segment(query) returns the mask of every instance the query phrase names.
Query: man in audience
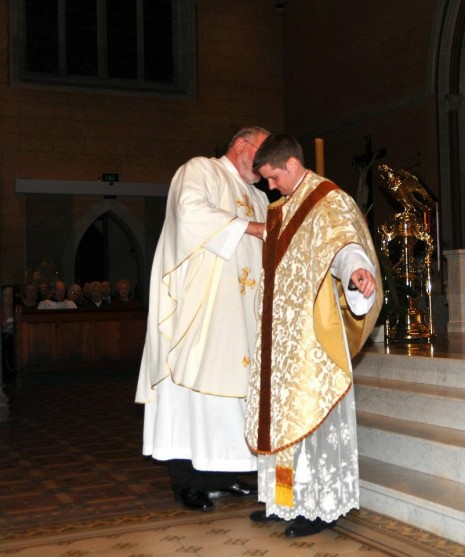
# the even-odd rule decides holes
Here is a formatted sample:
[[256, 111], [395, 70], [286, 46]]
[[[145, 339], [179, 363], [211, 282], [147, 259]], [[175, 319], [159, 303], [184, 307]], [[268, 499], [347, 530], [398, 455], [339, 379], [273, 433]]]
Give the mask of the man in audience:
[[97, 281], [93, 281], [90, 285], [89, 297], [89, 301], [82, 306], [83, 309], [104, 309], [109, 307], [109, 304], [104, 300], [103, 295], [103, 288], [101, 282]]
[[83, 293], [82, 306], [87, 305], [90, 299], [90, 294], [91, 282], [84, 282], [82, 287]]
[[61, 280], [57, 280], [54, 285], [53, 290], [53, 295], [52, 299], [43, 300], [39, 303], [38, 308], [39, 310], [48, 309], [77, 309], [76, 304], [72, 301], [65, 299], [66, 291], [66, 287], [65, 283]]
[[103, 292], [103, 299], [109, 304], [111, 304], [114, 299], [114, 297], [112, 293], [112, 288], [111, 284], [108, 280], [104, 280], [101, 284], [102, 284]]
[[82, 307], [83, 301], [83, 292], [81, 286], [78, 284], [73, 284], [68, 288], [67, 295], [67, 299], [75, 303], [78, 308]]

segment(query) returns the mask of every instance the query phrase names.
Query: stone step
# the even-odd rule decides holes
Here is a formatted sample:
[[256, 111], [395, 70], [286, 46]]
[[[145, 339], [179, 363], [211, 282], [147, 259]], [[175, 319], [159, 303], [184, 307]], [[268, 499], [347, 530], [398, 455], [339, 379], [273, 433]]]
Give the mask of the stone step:
[[465, 359], [460, 359], [433, 357], [435, 358], [413, 357], [396, 354], [384, 354], [372, 352], [367, 347], [353, 360], [354, 377], [366, 376], [413, 383], [465, 389]]
[[361, 411], [357, 411], [359, 454], [380, 461], [400, 466], [442, 478], [465, 484], [465, 468], [462, 464], [465, 460], [465, 432], [433, 425], [373, 414]]
[[407, 468], [361, 456], [359, 460], [360, 464], [360, 486], [361, 506], [412, 525], [461, 544], [465, 546], [465, 485], [450, 480], [438, 478], [424, 473], [413, 471]]
[[396, 381], [378, 377], [354, 376], [356, 408], [360, 411], [379, 414], [385, 416], [396, 417], [404, 420], [415, 421], [447, 428], [458, 429], [465, 431], [465, 389], [426, 384], [413, 383], [405, 381]]

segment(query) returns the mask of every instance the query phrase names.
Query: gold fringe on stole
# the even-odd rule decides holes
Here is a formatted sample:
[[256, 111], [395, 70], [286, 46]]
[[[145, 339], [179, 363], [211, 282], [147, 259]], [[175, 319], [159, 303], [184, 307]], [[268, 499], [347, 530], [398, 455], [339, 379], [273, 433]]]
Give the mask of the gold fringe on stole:
[[295, 445], [294, 445], [277, 453], [276, 458], [276, 468], [275, 473], [276, 477], [275, 490], [275, 503], [282, 506], [290, 507], [294, 507], [294, 453]]

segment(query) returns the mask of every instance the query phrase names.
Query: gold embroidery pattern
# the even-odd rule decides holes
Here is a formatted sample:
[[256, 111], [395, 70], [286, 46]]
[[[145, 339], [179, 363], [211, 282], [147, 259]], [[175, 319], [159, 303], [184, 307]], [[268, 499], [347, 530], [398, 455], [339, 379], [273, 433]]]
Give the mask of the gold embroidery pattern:
[[245, 368], [246, 367], [250, 365], [250, 358], [248, 356], [244, 356], [242, 360], [242, 364]]
[[253, 207], [250, 203], [250, 199], [248, 195], [247, 194], [243, 194], [243, 198], [242, 202], [239, 198], [236, 201], [236, 205], [239, 207], [244, 207], [245, 209], [245, 215], [249, 217], [253, 216], [255, 211]]
[[[338, 247], [350, 243], [362, 243], [372, 261], [376, 259], [369, 234], [355, 204], [343, 191], [329, 195], [317, 205], [293, 238], [293, 248], [284, 257], [277, 269], [273, 310], [273, 323], [274, 342], [272, 356], [272, 366], [271, 403], [273, 411], [270, 427], [272, 451], [280, 450], [300, 440], [310, 432], [315, 430], [350, 387], [350, 378], [328, 355], [315, 334], [313, 321], [316, 292], [330, 266]], [[259, 332], [251, 373], [250, 384], [247, 400], [246, 437], [252, 448], [257, 444], [260, 392], [261, 337]], [[287, 224], [309, 190], [317, 185], [310, 175], [301, 191], [297, 190], [294, 198], [289, 199], [283, 209], [283, 227]], [[310, 231], [314, 231], [314, 256], [308, 259]], [[336, 211], [328, 211], [328, 206], [336, 207]], [[257, 309], [260, 316], [262, 306]]]
[[294, 505], [293, 489], [294, 481], [294, 474], [293, 470], [288, 468], [284, 468], [280, 466], [276, 466], [276, 484], [275, 488], [276, 492], [275, 496], [276, 504], [291, 507]]
[[255, 279], [248, 278], [250, 271], [251, 270], [247, 267], [242, 268], [242, 273], [238, 279], [239, 281], [240, 287], [240, 291], [242, 295], [245, 295], [247, 286], [251, 288], [252, 289], [255, 287], [256, 283]]

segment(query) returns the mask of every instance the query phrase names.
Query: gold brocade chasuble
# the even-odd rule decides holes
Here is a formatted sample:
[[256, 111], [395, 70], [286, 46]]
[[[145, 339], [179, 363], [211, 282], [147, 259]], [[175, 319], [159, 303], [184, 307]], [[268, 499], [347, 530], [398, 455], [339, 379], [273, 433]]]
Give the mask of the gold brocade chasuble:
[[[303, 181], [290, 198], [281, 200], [268, 208], [267, 235], [264, 249], [262, 291], [262, 314], [247, 400], [246, 437], [250, 448], [255, 452], [263, 454], [282, 453], [282, 460], [287, 463], [281, 470], [277, 470], [277, 482], [292, 483], [292, 459], [285, 451], [316, 430], [349, 389], [352, 380], [350, 359], [360, 350], [376, 321], [382, 302], [382, 287], [376, 255], [368, 229], [362, 215], [352, 198], [333, 184], [308, 171]], [[352, 243], [361, 245], [376, 268], [377, 290], [375, 304], [365, 316], [357, 317], [350, 312], [339, 283], [340, 312], [335, 296], [333, 283], [338, 281], [330, 273], [331, 264], [336, 254], [345, 246]], [[347, 353], [343, 327], [346, 333], [350, 354]]]

